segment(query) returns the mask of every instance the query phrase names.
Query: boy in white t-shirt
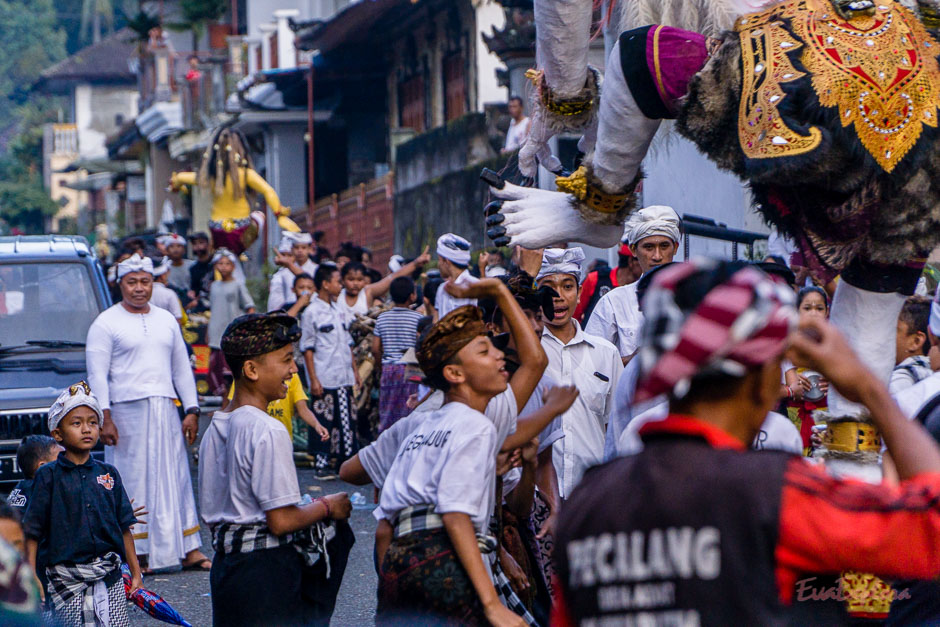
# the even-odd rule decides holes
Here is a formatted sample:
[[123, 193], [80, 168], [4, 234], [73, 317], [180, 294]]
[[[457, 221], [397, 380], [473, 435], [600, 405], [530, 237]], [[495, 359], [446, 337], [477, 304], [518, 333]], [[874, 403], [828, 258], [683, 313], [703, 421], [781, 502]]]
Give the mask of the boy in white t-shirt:
[[[345, 492], [318, 498], [307, 504], [301, 504], [290, 436], [282, 423], [267, 414], [268, 403], [284, 398], [297, 368], [293, 358], [293, 344], [301, 336], [294, 317], [278, 314], [251, 314], [237, 318], [227, 327], [220, 343], [235, 378], [233, 397], [226, 412], [216, 412], [201, 444], [199, 483], [202, 516], [211, 529], [216, 554], [210, 575], [213, 621], [216, 626], [311, 624], [329, 620], [336, 597], [325, 599], [321, 590], [311, 590], [315, 569], [323, 565], [327, 542], [341, 534], [351, 534], [347, 524], [352, 506]], [[328, 571], [341, 578], [349, 552], [347, 546], [345, 552], [330, 550]]]
[[[456, 309], [432, 327], [421, 342], [417, 356], [428, 383], [445, 393], [444, 406], [426, 417], [402, 443], [386, 477], [376, 518], [389, 520], [394, 528], [394, 536], [381, 564], [376, 624], [385, 624], [402, 619], [452, 620], [460, 624], [493, 624], [523, 626], [527, 623], [501, 603], [483, 555], [496, 550], [496, 539], [486, 534], [495, 504], [496, 455], [501, 443], [495, 424], [483, 413], [492, 399], [507, 391], [508, 375], [502, 353], [490, 340], [479, 309], [471, 305]], [[499, 305], [522, 315], [506, 287], [499, 285]], [[442, 587], [435, 573], [448, 572], [448, 584]]]

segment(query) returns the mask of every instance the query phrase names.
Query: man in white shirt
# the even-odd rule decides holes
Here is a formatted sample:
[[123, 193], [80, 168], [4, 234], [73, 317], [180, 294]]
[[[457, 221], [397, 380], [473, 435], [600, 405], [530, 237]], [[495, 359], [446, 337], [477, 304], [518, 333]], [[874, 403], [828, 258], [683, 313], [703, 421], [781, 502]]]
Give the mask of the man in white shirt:
[[319, 267], [313, 278], [317, 296], [304, 311], [301, 320], [301, 343], [312, 400], [312, 410], [317, 419], [332, 435], [326, 443], [312, 438], [308, 445], [308, 452], [314, 456], [317, 473], [321, 478], [334, 477], [340, 465], [357, 452], [357, 424], [353, 392], [353, 387], [359, 385], [358, 372], [354, 369], [351, 342], [345, 318], [336, 301], [342, 290], [339, 268], [324, 264]]
[[182, 295], [186, 295], [190, 289], [191, 284], [190, 269], [196, 261], [186, 258], [187, 244], [186, 239], [176, 234], [168, 234], [159, 237], [158, 241], [163, 246], [170, 261], [170, 265], [168, 273], [168, 286]]
[[[116, 466], [123, 478], [128, 495], [149, 511], [147, 530], [133, 534], [138, 555], [147, 556], [150, 570], [182, 565], [207, 571], [211, 563], [200, 551], [201, 542], [186, 448], [194, 443], [198, 430], [199, 409], [194, 378], [179, 325], [167, 311], [151, 305], [153, 266], [151, 260], [136, 255], [118, 265], [117, 276], [123, 300], [101, 313], [89, 329], [86, 342], [86, 362], [90, 386], [99, 399], [104, 416], [101, 432], [106, 461]], [[178, 396], [186, 413], [181, 425], [174, 401]]]
[[164, 257], [160, 263], [154, 267], [153, 279], [153, 291], [150, 304], [170, 312], [180, 325], [183, 317], [182, 307], [179, 298], [175, 292], [167, 287], [170, 265], [169, 257]]
[[553, 288], [559, 294], [554, 300], [554, 317], [546, 322], [542, 337], [542, 345], [548, 357], [549, 365], [544, 374], [560, 385], [574, 385], [581, 394], [569, 410], [562, 415], [562, 426], [564, 437], [554, 444], [552, 458], [557, 476], [560, 496], [567, 499], [587, 468], [604, 460], [605, 431], [609, 415], [614, 410], [614, 395], [623, 367], [617, 348], [606, 340], [586, 333], [572, 317], [578, 302], [584, 255], [580, 248], [564, 249], [545, 249], [537, 281], [539, 287], [546, 286]]
[[[475, 283], [480, 280], [471, 275], [468, 269], [471, 259], [470, 251], [472, 246], [469, 241], [455, 234], [447, 233], [438, 238], [437, 245], [437, 251], [440, 274], [443, 279], [464, 286]], [[440, 319], [455, 309], [465, 305], [477, 305], [477, 299], [456, 297], [447, 289], [449, 284], [445, 283], [438, 288], [435, 302], [435, 306]]]
[[[672, 262], [677, 252], [681, 235], [681, 220], [672, 208], [664, 206], [650, 206], [632, 214], [626, 226], [625, 235], [631, 249], [637, 258], [643, 274], [655, 267]], [[636, 282], [610, 290], [597, 304], [585, 328], [586, 332], [604, 338], [617, 346], [624, 364], [629, 361], [638, 348], [639, 332], [643, 322], [636, 293]]]
[[267, 311], [275, 311], [280, 309], [286, 304], [293, 300], [292, 292], [295, 276], [305, 273], [313, 277], [318, 267], [310, 258], [311, 247], [313, 243], [310, 233], [298, 233], [283, 231], [275, 262], [282, 266], [271, 278], [267, 306]]
[[507, 153], [517, 150], [522, 147], [529, 132], [530, 124], [530, 119], [524, 115], [524, 104], [521, 98], [517, 96], [512, 96], [508, 102], [508, 109], [511, 119], [502, 153]]

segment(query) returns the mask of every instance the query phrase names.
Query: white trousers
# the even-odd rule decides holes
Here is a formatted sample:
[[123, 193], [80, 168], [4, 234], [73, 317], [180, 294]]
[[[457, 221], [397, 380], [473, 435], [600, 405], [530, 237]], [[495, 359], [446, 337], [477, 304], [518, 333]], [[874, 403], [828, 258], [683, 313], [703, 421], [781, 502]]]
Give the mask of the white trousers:
[[149, 568], [157, 569], [176, 566], [188, 552], [201, 547], [198, 521], [185, 442], [178, 413], [172, 399], [164, 397], [153, 397], [135, 401], [112, 404], [111, 417], [117, 427], [119, 438], [117, 446], [105, 446], [105, 460], [116, 467], [120, 473], [129, 498], [134, 499], [134, 507], [144, 505], [149, 513], [145, 518], [147, 524], [135, 526], [134, 538], [137, 555], [147, 555]]

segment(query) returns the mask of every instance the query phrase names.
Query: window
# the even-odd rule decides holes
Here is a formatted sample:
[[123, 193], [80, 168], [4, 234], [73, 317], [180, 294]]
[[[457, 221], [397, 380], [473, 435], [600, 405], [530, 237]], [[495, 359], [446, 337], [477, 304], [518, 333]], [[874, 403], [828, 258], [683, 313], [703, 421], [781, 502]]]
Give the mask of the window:
[[463, 54], [453, 54], [444, 59], [443, 65], [445, 100], [445, 120], [449, 121], [464, 115], [467, 110], [466, 67]]
[[426, 128], [425, 87], [425, 82], [421, 76], [417, 76], [399, 83], [399, 94], [400, 126], [410, 128], [422, 133]]

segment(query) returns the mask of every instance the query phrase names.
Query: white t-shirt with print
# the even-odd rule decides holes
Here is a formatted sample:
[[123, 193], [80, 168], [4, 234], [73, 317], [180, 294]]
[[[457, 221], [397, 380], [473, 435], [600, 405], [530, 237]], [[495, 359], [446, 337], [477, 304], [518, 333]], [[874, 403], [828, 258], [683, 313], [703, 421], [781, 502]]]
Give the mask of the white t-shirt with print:
[[496, 429], [491, 421], [483, 414], [462, 403], [453, 402], [445, 405], [419, 425], [418, 429], [407, 437], [400, 447], [385, 481], [379, 506], [374, 513], [376, 518], [393, 520], [402, 509], [410, 506], [433, 505], [438, 514], [461, 513], [468, 514], [478, 534], [485, 532], [494, 507], [496, 453], [498, 448]]
[[[376, 441], [360, 450], [358, 456], [361, 464], [375, 486], [382, 488], [388, 473], [401, 445], [423, 422], [431, 417], [443, 406], [444, 394], [436, 390], [430, 397], [410, 414], [398, 421], [388, 429], [380, 434]], [[507, 387], [506, 391], [495, 397], [488, 404], [484, 413], [495, 426], [499, 445], [516, 430], [517, 419], [516, 402], [511, 387]]]

